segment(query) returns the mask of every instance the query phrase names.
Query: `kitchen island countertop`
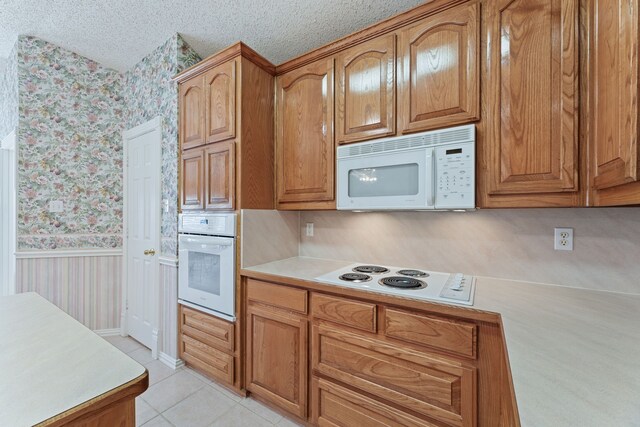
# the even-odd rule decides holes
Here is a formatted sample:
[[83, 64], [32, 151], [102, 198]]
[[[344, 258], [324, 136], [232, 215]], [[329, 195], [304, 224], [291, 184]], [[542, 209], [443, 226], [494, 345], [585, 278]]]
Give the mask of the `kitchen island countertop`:
[[[0, 367], [0, 426], [25, 426], [39, 424], [64, 423], [84, 417], [100, 416], [102, 408], [109, 411], [108, 417], [114, 417], [116, 403], [121, 402], [127, 413], [123, 415], [134, 426], [134, 398], [148, 387], [148, 375], [145, 368], [36, 293], [24, 293], [0, 298]], [[102, 418], [108, 423], [112, 420], [122, 418]]]

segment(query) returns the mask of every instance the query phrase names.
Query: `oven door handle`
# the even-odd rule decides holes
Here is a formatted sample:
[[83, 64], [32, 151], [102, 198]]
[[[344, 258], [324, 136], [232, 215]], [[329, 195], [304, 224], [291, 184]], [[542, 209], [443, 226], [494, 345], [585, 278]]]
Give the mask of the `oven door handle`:
[[198, 245], [209, 246], [233, 246], [233, 238], [223, 238], [207, 237], [206, 239], [198, 238], [182, 237], [178, 240], [182, 243]]

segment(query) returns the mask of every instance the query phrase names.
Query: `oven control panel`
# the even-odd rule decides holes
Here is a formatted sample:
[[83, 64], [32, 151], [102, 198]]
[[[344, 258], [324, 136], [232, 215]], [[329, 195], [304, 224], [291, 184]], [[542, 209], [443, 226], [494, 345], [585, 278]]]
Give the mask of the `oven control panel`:
[[195, 214], [179, 214], [179, 233], [187, 233], [208, 235], [231, 236], [235, 236], [236, 226], [236, 214]]
[[436, 209], [454, 209], [458, 208], [462, 209], [475, 208], [475, 143], [471, 143], [453, 144], [435, 148], [436, 176], [436, 180], [435, 205]]

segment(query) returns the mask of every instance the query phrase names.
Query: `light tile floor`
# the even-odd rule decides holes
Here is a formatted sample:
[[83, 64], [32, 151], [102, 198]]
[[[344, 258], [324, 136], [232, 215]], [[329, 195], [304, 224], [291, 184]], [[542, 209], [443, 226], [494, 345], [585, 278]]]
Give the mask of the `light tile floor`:
[[222, 427], [266, 427], [279, 426], [294, 427], [298, 425], [251, 398], [244, 398], [233, 393], [216, 384], [188, 367], [173, 370], [159, 361], [152, 359], [150, 350], [128, 337], [113, 336], [104, 338], [115, 346], [146, 367], [149, 372], [149, 388], [141, 395], [136, 398], [136, 426], [155, 427], [205, 427], [209, 426]]

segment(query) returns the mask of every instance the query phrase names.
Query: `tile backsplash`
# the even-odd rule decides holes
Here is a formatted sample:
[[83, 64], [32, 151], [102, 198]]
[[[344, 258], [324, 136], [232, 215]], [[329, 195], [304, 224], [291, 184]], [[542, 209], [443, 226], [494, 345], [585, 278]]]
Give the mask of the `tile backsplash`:
[[299, 221], [300, 213], [292, 211], [258, 210], [242, 210], [241, 222], [242, 226], [240, 234], [243, 243], [241, 247], [241, 266], [248, 267], [297, 256], [299, 252], [299, 231], [300, 225]]
[[[640, 294], [640, 208], [589, 208], [585, 209], [531, 209], [481, 210], [473, 212], [380, 212], [362, 213], [329, 211], [325, 212], [302, 212], [300, 219], [300, 256], [326, 258], [430, 269], [435, 271], [462, 272], [470, 274], [594, 289]], [[574, 251], [554, 251], [553, 246], [554, 227], [574, 227]], [[315, 224], [314, 237], [307, 237], [303, 229], [309, 221]]]

